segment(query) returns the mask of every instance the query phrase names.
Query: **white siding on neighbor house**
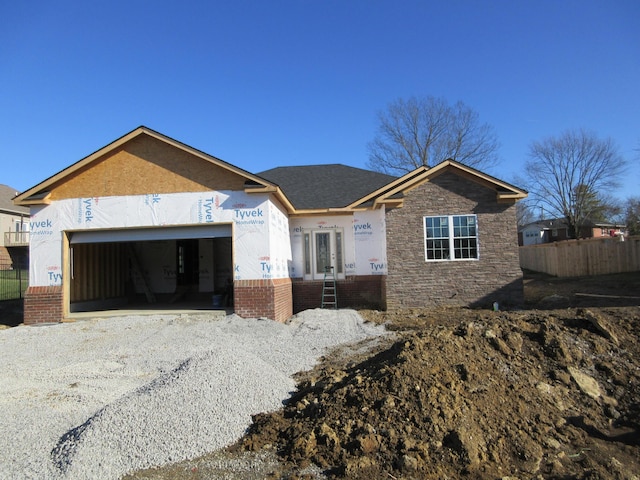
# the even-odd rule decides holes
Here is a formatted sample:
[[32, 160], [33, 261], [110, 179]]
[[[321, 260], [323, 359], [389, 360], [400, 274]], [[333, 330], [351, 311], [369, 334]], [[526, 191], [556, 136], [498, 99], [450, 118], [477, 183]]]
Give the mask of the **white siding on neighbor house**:
[[371, 211], [355, 212], [349, 215], [335, 215], [304, 217], [296, 217], [289, 219], [290, 226], [291, 248], [293, 260], [290, 269], [290, 277], [295, 278], [304, 278], [303, 232], [332, 228], [340, 228], [344, 233], [344, 272], [346, 276], [361, 275], [387, 275], [385, 214], [383, 208]]
[[522, 230], [523, 246], [531, 245], [540, 244], [544, 242], [544, 230], [538, 228], [534, 228], [533, 227]]
[[[141, 228], [189, 227], [226, 224], [232, 224], [234, 265], [234, 279], [287, 278], [287, 265], [291, 262], [291, 252], [288, 246], [288, 226], [280, 208], [274, 205], [267, 194], [250, 194], [232, 191], [204, 192], [67, 199], [32, 208], [30, 254], [30, 286], [62, 285], [63, 268], [62, 262], [64, 232], [99, 232], [109, 242], [108, 229], [131, 229], [139, 233]], [[279, 229], [280, 233], [270, 235], [271, 228]]]
[[[29, 218], [28, 214], [21, 216], [18, 214], [4, 212], [0, 212], [0, 246], [5, 246], [5, 233], [10, 232], [28, 232], [29, 228]], [[21, 238], [15, 236], [11, 239], [15, 241], [21, 240]], [[25, 235], [24, 240], [29, 239]]]

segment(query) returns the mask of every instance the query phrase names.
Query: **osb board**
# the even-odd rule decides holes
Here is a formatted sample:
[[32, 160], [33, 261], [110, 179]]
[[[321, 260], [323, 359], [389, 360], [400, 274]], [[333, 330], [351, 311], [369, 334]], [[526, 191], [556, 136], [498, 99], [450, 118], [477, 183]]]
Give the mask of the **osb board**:
[[105, 244], [78, 244], [73, 246], [73, 271], [70, 288], [70, 302], [97, 300], [101, 300], [120, 297], [125, 295], [125, 287], [127, 270], [125, 264], [126, 258], [123, 251], [123, 243], [109, 243]]
[[52, 187], [50, 200], [76, 198], [134, 195], [154, 193], [173, 193], [218, 190], [243, 190], [245, 178], [211, 162], [149, 136], [144, 135], [135, 138], [116, 150], [109, 153], [66, 177]]

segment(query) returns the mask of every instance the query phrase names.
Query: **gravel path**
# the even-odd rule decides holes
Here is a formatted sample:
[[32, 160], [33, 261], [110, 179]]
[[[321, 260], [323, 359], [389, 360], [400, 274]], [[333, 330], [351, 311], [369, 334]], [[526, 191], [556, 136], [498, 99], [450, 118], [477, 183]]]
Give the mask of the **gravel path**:
[[278, 409], [296, 386], [290, 375], [298, 371], [309, 369], [329, 347], [385, 333], [384, 328], [365, 323], [355, 310], [311, 310], [298, 315], [286, 324], [260, 319], [243, 319], [234, 315], [216, 319], [207, 315], [166, 315], [118, 317], [39, 327], [21, 327], [0, 331], [0, 454], [0, 478], [75, 479], [117, 479], [127, 472], [195, 457], [230, 444], [241, 436], [250, 423], [252, 414]]

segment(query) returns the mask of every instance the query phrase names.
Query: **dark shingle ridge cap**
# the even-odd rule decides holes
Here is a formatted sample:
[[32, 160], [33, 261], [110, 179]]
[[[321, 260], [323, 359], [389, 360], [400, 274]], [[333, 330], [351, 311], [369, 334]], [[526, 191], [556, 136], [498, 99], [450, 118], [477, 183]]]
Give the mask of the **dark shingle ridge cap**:
[[326, 169], [329, 167], [338, 167], [353, 170], [357, 170], [369, 174], [387, 177], [392, 181], [400, 177], [384, 173], [366, 169], [361, 167], [356, 167], [340, 163], [331, 163], [329, 164], [321, 164], [283, 165], [271, 168], [255, 174], [256, 176], [261, 177], [263, 173], [269, 173], [277, 170], [294, 169], [310, 169], [314, 168], [321, 169]]
[[338, 162], [334, 163], [328, 163], [306, 164], [282, 165], [281, 165], [267, 170], [271, 170], [281, 168], [289, 168], [312, 167], [319, 167], [338, 166], [342, 166], [354, 169], [363, 170], [368, 172], [381, 173], [379, 172], [375, 172], [372, 170], [366, 169], [361, 167], [357, 167]]

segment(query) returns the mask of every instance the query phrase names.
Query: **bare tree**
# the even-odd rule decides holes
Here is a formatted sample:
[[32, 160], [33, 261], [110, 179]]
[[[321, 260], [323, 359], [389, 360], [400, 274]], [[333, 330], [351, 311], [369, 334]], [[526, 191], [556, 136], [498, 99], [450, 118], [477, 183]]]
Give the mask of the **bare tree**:
[[535, 213], [526, 201], [520, 201], [516, 203], [516, 213], [517, 225], [520, 227], [526, 225], [535, 221]]
[[378, 113], [379, 126], [374, 140], [368, 144], [369, 154], [368, 166], [374, 170], [396, 175], [401, 175], [421, 166], [430, 167], [446, 159], [452, 159], [476, 168], [482, 168], [497, 164], [499, 143], [492, 126], [480, 122], [478, 113], [460, 101], [450, 106], [445, 99], [430, 97], [422, 98], [399, 99], [388, 105], [387, 109]]
[[628, 231], [630, 235], [640, 235], [640, 197], [632, 197], [627, 199], [627, 202], [625, 210], [625, 220]]
[[607, 205], [610, 194], [617, 185], [619, 177], [624, 173], [627, 161], [618, 153], [618, 148], [611, 139], [600, 139], [592, 132], [580, 131], [567, 131], [557, 137], [550, 137], [538, 142], [534, 142], [530, 147], [530, 159], [525, 166], [525, 174], [527, 178], [530, 198], [538, 208], [542, 208], [552, 216], [566, 219], [569, 226], [569, 234], [574, 238], [582, 225], [593, 216], [600, 215]]

